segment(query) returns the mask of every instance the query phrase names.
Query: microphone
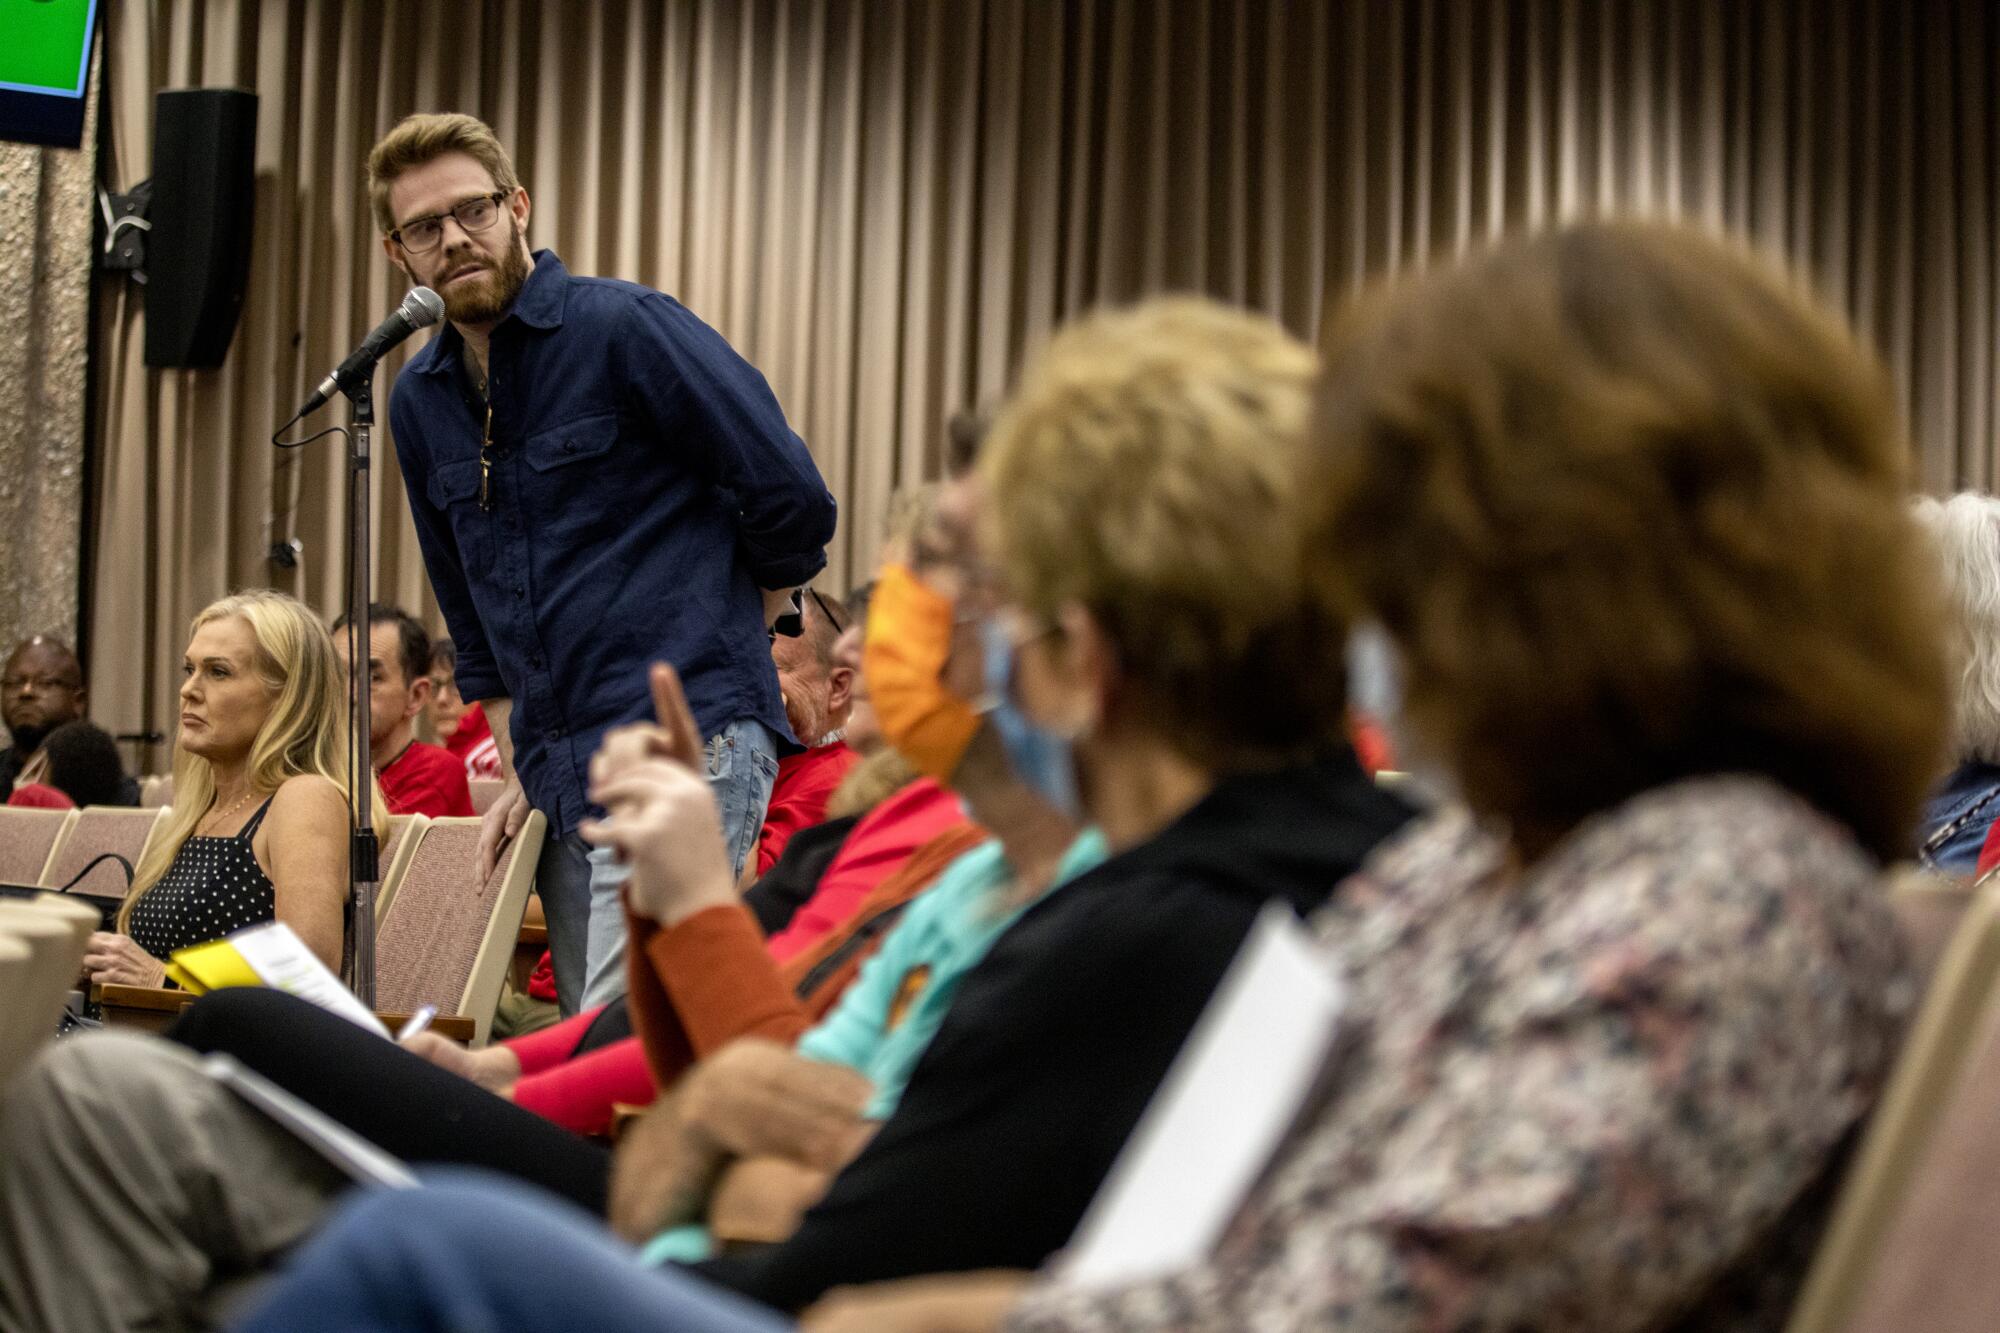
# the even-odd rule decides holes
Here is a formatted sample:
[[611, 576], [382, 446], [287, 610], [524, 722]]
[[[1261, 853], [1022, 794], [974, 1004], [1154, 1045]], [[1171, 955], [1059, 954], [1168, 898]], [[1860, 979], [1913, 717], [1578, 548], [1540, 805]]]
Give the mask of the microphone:
[[417, 330], [438, 323], [444, 316], [444, 302], [431, 288], [419, 286], [409, 292], [400, 306], [371, 331], [356, 350], [322, 381], [293, 419], [298, 420], [318, 409], [337, 393], [345, 391], [371, 370], [378, 359]]

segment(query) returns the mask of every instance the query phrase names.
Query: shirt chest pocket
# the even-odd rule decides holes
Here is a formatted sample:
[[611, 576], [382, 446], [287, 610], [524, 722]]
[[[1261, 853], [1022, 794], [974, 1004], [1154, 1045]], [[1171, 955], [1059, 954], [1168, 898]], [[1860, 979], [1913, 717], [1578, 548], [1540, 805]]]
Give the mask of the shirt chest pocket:
[[535, 433], [526, 442], [524, 455], [529, 467], [538, 474], [551, 475], [592, 460], [602, 460], [613, 450], [618, 438], [618, 417], [614, 411], [576, 419]]
[[476, 459], [467, 459], [439, 465], [431, 470], [427, 480], [427, 492], [432, 505], [440, 509], [449, 509], [452, 505], [471, 500], [475, 497], [480, 481], [480, 462]]

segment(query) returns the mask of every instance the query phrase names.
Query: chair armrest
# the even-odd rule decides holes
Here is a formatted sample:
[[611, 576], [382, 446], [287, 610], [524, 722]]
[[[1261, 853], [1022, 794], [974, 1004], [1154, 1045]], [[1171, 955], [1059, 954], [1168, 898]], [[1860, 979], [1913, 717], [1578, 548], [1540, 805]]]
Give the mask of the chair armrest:
[[[467, 1016], [438, 1014], [427, 1029], [456, 1042], [469, 1043], [476, 1035], [476, 1025], [473, 1019]], [[376, 1017], [392, 1035], [400, 1029], [410, 1016], [406, 1013], [376, 1011]]]
[[185, 1007], [198, 997], [187, 991], [171, 988], [105, 984], [91, 986], [90, 996], [101, 1008], [107, 1026], [130, 1028], [158, 1033], [165, 1030]]
[[[101, 1007], [107, 1025], [162, 1032], [181, 1011], [200, 997], [188, 991], [170, 988], [107, 984], [92, 987], [91, 996]], [[451, 1040], [466, 1042], [473, 1038], [477, 1026], [469, 1016], [440, 1014], [433, 1021], [430, 1029]], [[407, 1014], [377, 1012], [376, 1017], [392, 1035], [409, 1018]]]

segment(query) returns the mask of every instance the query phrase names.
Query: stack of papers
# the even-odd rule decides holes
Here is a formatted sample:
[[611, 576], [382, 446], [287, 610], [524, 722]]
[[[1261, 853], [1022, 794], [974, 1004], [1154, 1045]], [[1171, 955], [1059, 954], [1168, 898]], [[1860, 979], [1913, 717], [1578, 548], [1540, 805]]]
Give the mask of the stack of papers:
[[387, 1035], [380, 1022], [305, 945], [288, 925], [274, 920], [239, 932], [223, 939], [176, 951], [166, 966], [167, 976], [184, 989], [198, 996], [214, 989], [243, 986], [267, 986], [304, 999], [380, 1035]]

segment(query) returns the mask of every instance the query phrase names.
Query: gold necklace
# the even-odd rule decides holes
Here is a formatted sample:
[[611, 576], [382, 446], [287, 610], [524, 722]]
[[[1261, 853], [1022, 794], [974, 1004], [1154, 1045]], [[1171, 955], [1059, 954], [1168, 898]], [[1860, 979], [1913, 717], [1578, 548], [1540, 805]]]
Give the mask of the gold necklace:
[[203, 822], [209, 830], [213, 830], [256, 795], [253, 788], [227, 808], [219, 812], [211, 811], [209, 815], [205, 816]]

